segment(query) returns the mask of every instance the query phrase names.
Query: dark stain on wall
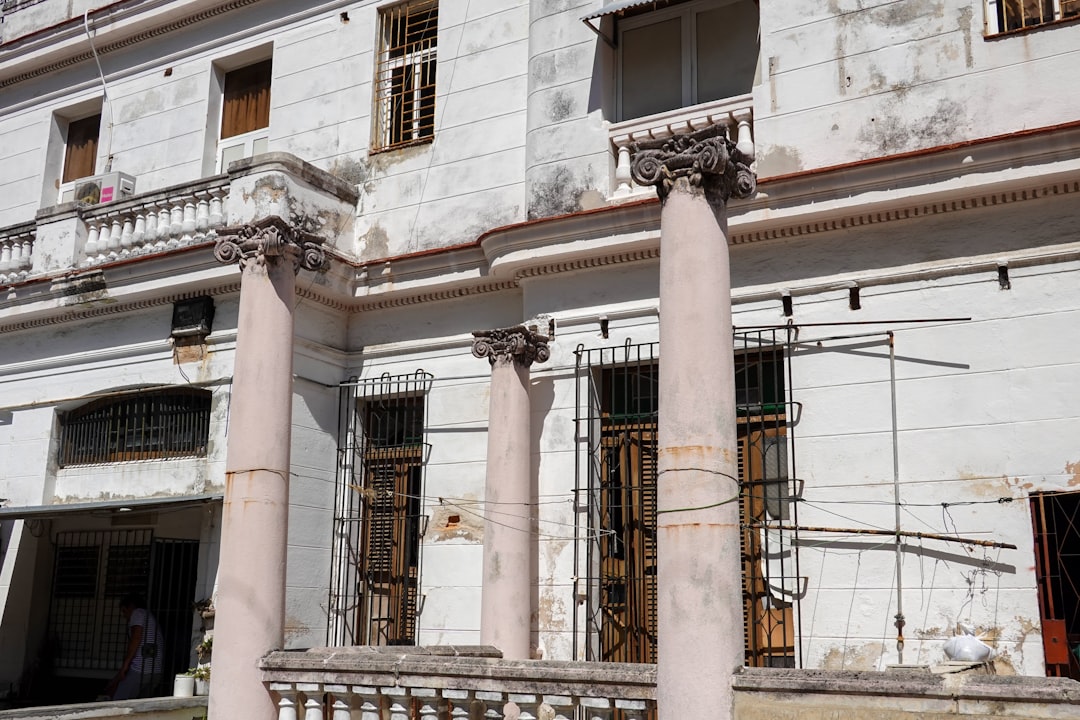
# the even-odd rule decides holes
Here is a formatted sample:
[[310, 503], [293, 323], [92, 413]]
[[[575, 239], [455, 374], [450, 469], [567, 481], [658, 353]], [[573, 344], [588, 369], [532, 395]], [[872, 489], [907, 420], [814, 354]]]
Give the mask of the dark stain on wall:
[[552, 216], [574, 212], [595, 205], [592, 201], [595, 192], [591, 176], [591, 167], [586, 173], [586, 177], [576, 177], [570, 169], [561, 165], [555, 165], [538, 170], [539, 177], [531, 181], [528, 211], [528, 218], [533, 219]]

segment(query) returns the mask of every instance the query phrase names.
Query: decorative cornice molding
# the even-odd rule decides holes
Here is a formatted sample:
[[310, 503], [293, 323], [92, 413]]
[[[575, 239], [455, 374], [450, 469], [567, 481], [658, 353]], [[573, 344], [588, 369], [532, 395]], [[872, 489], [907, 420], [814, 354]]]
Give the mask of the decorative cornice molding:
[[549, 338], [521, 325], [513, 327], [479, 331], [475, 331], [472, 352], [475, 357], [480, 358], [486, 357], [493, 366], [499, 362], [513, 362], [527, 368], [534, 362], [543, 363], [549, 359], [550, 351], [548, 344]]
[[71, 322], [75, 322], [120, 313], [136, 311], [159, 306], [172, 304], [178, 301], [209, 295], [213, 296], [233, 294], [240, 291], [239, 281], [219, 285], [215, 287], [175, 293], [128, 303], [109, 304], [47, 316], [21, 322], [0, 325], [0, 334]]
[[753, 158], [743, 153], [726, 136], [726, 128], [721, 125], [715, 124], [692, 133], [679, 133], [665, 139], [638, 141], [630, 144], [632, 177], [638, 185], [656, 187], [662, 202], [676, 186], [684, 184], [690, 189], [701, 189], [712, 203], [724, 204], [731, 198], [746, 198], [752, 196], [756, 187], [756, 177], [749, 167]]
[[435, 302], [476, 295], [513, 290], [518, 287], [518, 283], [512, 280], [498, 282], [484, 283], [463, 287], [443, 290], [400, 297], [393, 297], [381, 299], [375, 298], [360, 298], [355, 302], [349, 304], [349, 308], [359, 311], [367, 311], [394, 308], [431, 302]]
[[759, 231], [743, 232], [733, 232], [730, 236], [731, 244], [741, 244], [778, 239], [790, 238], [862, 226], [906, 220], [927, 216], [1034, 200], [1051, 196], [1080, 193], [1080, 181], [1071, 180], [1035, 187], [973, 195], [968, 197], [945, 200], [940, 202], [906, 205], [886, 210], [863, 213], [845, 213], [831, 219], [811, 222], [790, 224]]
[[265, 267], [268, 263], [283, 262], [291, 263], [294, 273], [301, 268], [314, 271], [322, 268], [325, 262], [325, 253], [322, 246], [322, 238], [296, 228], [277, 216], [269, 216], [248, 224], [220, 229], [214, 249], [215, 258], [221, 263], [228, 264], [238, 263], [242, 271], [252, 267]]
[[[258, 2], [260, 0], [232, 0], [232, 1], [143, 31], [117, 41], [106, 43], [96, 48], [98, 55], [105, 55], [139, 43], [198, 23]], [[0, 89], [37, 77], [54, 72], [73, 65], [94, 59], [92, 52], [86, 51], [69, 56], [63, 59], [44, 65], [14, 76], [0, 80]], [[18, 38], [11, 42], [18, 43]]]

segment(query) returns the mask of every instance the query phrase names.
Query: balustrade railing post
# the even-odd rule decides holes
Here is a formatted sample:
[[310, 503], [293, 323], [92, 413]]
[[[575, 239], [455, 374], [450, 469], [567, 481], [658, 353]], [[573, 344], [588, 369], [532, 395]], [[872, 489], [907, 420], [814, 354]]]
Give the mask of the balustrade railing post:
[[504, 694], [500, 692], [486, 691], [477, 691], [475, 694], [476, 699], [484, 703], [485, 710], [484, 714], [485, 720], [501, 720], [504, 716], [506, 703]]
[[544, 695], [543, 702], [538, 710], [537, 715], [539, 720], [572, 720], [575, 716], [575, 707], [573, 698], [569, 696], [552, 696]]
[[121, 220], [119, 216], [115, 216], [112, 221], [108, 244], [109, 253], [108, 258], [114, 260], [118, 258], [123, 247], [122, 240], [122, 236], [123, 230]]
[[624, 720], [645, 720], [646, 714], [646, 702], [643, 700], [633, 700], [615, 699], [615, 708], [621, 712]]
[[304, 720], [324, 720], [321, 689], [315, 685], [316, 689], [309, 692], [305, 691], [306, 699], [304, 705], [305, 709], [304, 716]]
[[381, 688], [383, 695], [389, 699], [389, 716], [390, 720], [411, 720], [410, 704], [409, 699], [408, 692], [405, 688], [394, 686], [396, 687], [385, 687]]
[[470, 691], [464, 690], [442, 689], [441, 694], [444, 699], [450, 706], [450, 710], [448, 714], [440, 713], [440, 720], [467, 720], [470, 716], [470, 707], [472, 700]]
[[195, 231], [200, 234], [205, 234], [209, 227], [209, 200], [210, 194], [204, 191], [196, 193], [197, 204], [195, 214]]
[[156, 241], [154, 247], [156, 251], [164, 251], [167, 247], [167, 243], [171, 230], [171, 212], [170, 207], [167, 201], [161, 201], [158, 205], [159, 209], [158, 214]]
[[122, 256], [126, 257], [132, 254], [132, 250], [134, 247], [134, 222], [132, 216], [126, 216], [123, 221], [121, 236], [121, 251]]
[[381, 714], [382, 698], [377, 688], [358, 686], [352, 686], [352, 692], [359, 700], [360, 709], [359, 716], [359, 720], [381, 720]]
[[537, 714], [540, 701], [536, 695], [530, 694], [521, 694], [509, 693], [509, 702], [513, 703], [519, 708], [518, 720], [537, 720]]
[[298, 720], [296, 705], [296, 692], [293, 683], [270, 683], [270, 691], [280, 696], [277, 703], [278, 712], [277, 716], [278, 720]]
[[612, 714], [612, 704], [610, 700], [606, 698], [581, 698], [580, 703], [584, 710], [585, 720], [611, 720]]
[[751, 160], [755, 158], [755, 149], [752, 134], [752, 111], [749, 107], [732, 111], [731, 116], [738, 125], [736, 148]]
[[351, 720], [351, 707], [349, 701], [350, 695], [348, 686], [342, 685], [325, 685], [322, 690], [330, 696], [329, 702], [331, 710], [331, 720]]
[[142, 252], [146, 233], [146, 216], [144, 207], [140, 207], [136, 212], [132, 238], [133, 244], [138, 251]]
[[414, 688], [410, 690], [410, 696], [419, 704], [418, 713], [420, 720], [438, 720], [438, 693], [435, 689], [425, 688]]

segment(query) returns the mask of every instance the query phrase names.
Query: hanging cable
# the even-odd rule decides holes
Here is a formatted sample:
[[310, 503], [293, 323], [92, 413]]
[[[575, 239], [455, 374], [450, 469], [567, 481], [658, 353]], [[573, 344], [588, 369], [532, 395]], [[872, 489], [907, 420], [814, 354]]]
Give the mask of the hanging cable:
[[111, 150], [113, 134], [113, 111], [106, 81], [90, 29], [88, 18], [90, 10], [86, 9], [84, 13], [84, 28], [101, 81], [103, 97], [102, 108], [108, 108], [108, 130], [105, 149], [106, 157], [105, 173], [111, 172], [113, 159]]

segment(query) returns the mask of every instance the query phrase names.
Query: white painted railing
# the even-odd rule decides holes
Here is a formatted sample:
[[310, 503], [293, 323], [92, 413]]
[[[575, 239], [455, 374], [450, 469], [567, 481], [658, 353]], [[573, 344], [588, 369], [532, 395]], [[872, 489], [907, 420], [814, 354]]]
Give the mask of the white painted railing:
[[139, 196], [122, 202], [91, 209], [83, 214], [88, 233], [83, 255], [83, 265], [94, 265], [131, 257], [161, 252], [212, 239], [216, 236], [216, 229], [225, 224], [225, 200], [228, 194], [228, 183], [223, 178], [212, 182]]
[[747, 94], [639, 118], [609, 125], [609, 138], [615, 157], [615, 188], [611, 199], [625, 199], [645, 194], [655, 194], [654, 188], [640, 188], [633, 183], [630, 170], [631, 153], [630, 144], [636, 141], [667, 138], [677, 133], [693, 132], [718, 123], [725, 127], [728, 138], [735, 142], [739, 150], [752, 159], [755, 153], [752, 130], [753, 112], [752, 96]]
[[16, 283], [24, 279], [30, 274], [32, 266], [32, 257], [35, 238], [35, 226], [31, 224], [25, 224], [4, 230], [0, 230], [0, 285]]
[[643, 720], [655, 703], [655, 666], [632, 664], [502, 660], [493, 648], [468, 647], [390, 648], [324, 648], [298, 652], [273, 652], [261, 661], [262, 676], [278, 707], [278, 720], [388, 720], [467, 720], [481, 716], [487, 720], [576, 720], [609, 720], [616, 710], [627, 720]]

